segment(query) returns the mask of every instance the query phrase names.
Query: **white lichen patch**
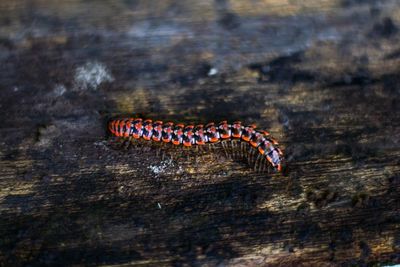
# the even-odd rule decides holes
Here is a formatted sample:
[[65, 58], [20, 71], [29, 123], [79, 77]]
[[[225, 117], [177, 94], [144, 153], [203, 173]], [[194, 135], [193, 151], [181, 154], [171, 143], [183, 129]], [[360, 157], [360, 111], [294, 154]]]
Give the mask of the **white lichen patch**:
[[53, 93], [56, 97], [60, 97], [61, 96], [67, 91], [66, 87], [62, 84], [57, 84], [53, 89]]
[[86, 90], [90, 89], [95, 91], [101, 83], [106, 82], [111, 82], [115, 80], [112, 75], [105, 65], [99, 62], [95, 61], [93, 62], [88, 62], [84, 65], [77, 68], [75, 71], [74, 79], [75, 83], [75, 90]]
[[208, 76], [216, 76], [214, 75], [218, 74], [218, 69], [216, 68], [211, 68], [208, 73]]
[[155, 164], [148, 166], [148, 168], [152, 174], [153, 173], [155, 176], [164, 175], [172, 175], [182, 174], [184, 171], [184, 169], [174, 161], [171, 159], [167, 159], [169, 160], [164, 160], [157, 164]]
[[156, 175], [160, 175], [166, 173], [169, 168], [173, 167], [174, 164], [173, 164], [172, 160], [165, 160], [161, 162], [159, 163], [161, 164], [151, 165], [147, 168], [153, 173]]

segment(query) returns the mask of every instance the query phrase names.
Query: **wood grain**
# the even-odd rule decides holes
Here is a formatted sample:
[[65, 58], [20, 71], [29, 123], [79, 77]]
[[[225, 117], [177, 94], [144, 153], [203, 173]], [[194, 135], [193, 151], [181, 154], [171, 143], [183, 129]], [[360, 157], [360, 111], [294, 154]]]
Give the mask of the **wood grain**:
[[[400, 5], [395, 1], [303, 1], [92, 1], [70, 0], [55, 4], [44, 1], [2, 0], [0, 8], [0, 266], [86, 265], [145, 266], [319, 266], [391, 264], [400, 262], [400, 75], [400, 49], [399, 45]], [[242, 164], [212, 153], [193, 161], [181, 148], [165, 148], [172, 157], [163, 158], [156, 155], [160, 148], [151, 145], [126, 149], [114, 149], [109, 143], [106, 131], [107, 118], [130, 114], [175, 122], [196, 123], [227, 119], [254, 123], [267, 130], [281, 142], [289, 167], [287, 174], [256, 174]]]

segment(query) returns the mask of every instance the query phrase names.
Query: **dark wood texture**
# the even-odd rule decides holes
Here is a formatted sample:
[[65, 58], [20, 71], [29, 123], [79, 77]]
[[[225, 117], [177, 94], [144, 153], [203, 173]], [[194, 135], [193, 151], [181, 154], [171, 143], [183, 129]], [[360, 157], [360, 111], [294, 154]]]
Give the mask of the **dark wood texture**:
[[[357, 265], [400, 263], [400, 44], [400, 5], [398, 1], [341, 0], [265, 1], [128, 1], [41, 1], [1, 0], [0, 8], [0, 266], [82, 265], [220, 266]], [[285, 152], [289, 168], [285, 175], [254, 173], [240, 163], [216, 156], [195, 161], [180, 157], [185, 151], [172, 148], [173, 159], [156, 156], [158, 148], [113, 149], [107, 140], [106, 122], [109, 117], [137, 113], [144, 117], [190, 123], [238, 119], [269, 130], [280, 142]]]

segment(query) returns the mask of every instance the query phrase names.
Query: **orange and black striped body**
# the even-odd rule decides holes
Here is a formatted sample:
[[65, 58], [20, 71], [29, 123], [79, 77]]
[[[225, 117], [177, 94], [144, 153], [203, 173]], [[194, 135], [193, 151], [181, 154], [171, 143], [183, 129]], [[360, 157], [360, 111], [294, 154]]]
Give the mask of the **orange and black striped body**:
[[236, 122], [229, 124], [226, 120], [218, 124], [210, 123], [205, 126], [201, 125], [189, 125], [177, 124], [175, 125], [171, 122], [164, 123], [161, 121], [144, 120], [140, 118], [123, 118], [110, 121], [108, 127], [112, 135], [119, 137], [125, 137], [142, 138], [149, 141], [151, 140], [161, 142], [172, 143], [176, 145], [183, 145], [189, 147], [195, 145], [203, 145], [209, 143], [215, 143], [220, 141], [234, 139], [249, 143], [253, 147], [270, 162], [273, 167], [280, 171], [282, 170], [283, 155], [281, 151], [277, 146], [278, 142], [271, 137], [268, 132], [260, 130], [256, 130], [256, 125], [243, 126], [241, 122]]

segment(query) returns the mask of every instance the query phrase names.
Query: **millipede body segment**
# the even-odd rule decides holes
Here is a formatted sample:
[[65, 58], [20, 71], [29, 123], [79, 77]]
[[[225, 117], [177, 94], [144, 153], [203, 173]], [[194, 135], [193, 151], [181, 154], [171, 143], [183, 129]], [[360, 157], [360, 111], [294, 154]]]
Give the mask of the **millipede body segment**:
[[171, 122], [153, 121], [149, 119], [144, 120], [140, 118], [122, 118], [109, 121], [108, 127], [113, 136], [122, 137], [132, 137], [136, 139], [142, 138], [149, 141], [172, 143], [175, 145], [182, 145], [189, 147], [199, 145], [204, 145], [210, 143], [215, 143], [226, 140], [237, 140], [248, 143], [270, 162], [273, 167], [280, 171], [282, 170], [282, 163], [283, 155], [281, 151], [277, 146], [277, 141], [272, 138], [267, 131], [257, 130], [255, 125], [244, 125], [238, 121], [229, 124], [226, 120], [216, 124], [212, 122], [205, 125], [194, 125], [174, 124]]

